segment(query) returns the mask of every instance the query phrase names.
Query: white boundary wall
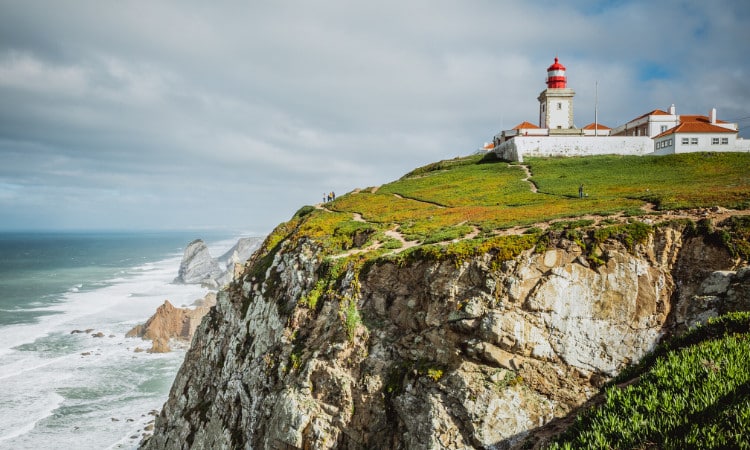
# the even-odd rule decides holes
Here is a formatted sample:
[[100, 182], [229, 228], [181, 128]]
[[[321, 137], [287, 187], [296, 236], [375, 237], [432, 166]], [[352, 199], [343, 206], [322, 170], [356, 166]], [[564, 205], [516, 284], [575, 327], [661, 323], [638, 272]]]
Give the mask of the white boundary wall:
[[642, 155], [654, 153], [654, 142], [649, 136], [604, 136], [600, 137], [586, 136], [517, 136], [497, 146], [494, 150], [498, 157], [505, 160], [522, 162], [525, 156], [539, 157], [562, 156], [584, 156], [609, 154], [632, 155]]

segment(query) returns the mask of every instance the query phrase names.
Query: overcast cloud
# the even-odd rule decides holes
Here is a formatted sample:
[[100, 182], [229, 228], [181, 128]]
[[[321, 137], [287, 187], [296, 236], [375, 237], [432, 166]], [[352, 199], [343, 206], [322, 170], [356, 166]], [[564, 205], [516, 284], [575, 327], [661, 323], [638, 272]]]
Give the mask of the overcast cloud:
[[341, 193], [394, 180], [413, 168], [437, 160], [470, 154], [496, 133], [523, 121], [538, 122], [536, 97], [544, 87], [545, 71], [557, 54], [567, 67], [569, 86], [575, 89], [575, 122], [578, 127], [594, 121], [595, 82], [599, 85], [599, 122], [613, 127], [650, 110], [676, 104], [678, 113], [705, 114], [715, 106], [721, 119], [739, 121], [742, 136], [750, 138], [750, 1], [539, 1], [324, 1], [0, 1], [0, 229], [153, 229], [228, 228], [261, 234], [292, 215], [301, 205], [319, 202], [326, 191]]

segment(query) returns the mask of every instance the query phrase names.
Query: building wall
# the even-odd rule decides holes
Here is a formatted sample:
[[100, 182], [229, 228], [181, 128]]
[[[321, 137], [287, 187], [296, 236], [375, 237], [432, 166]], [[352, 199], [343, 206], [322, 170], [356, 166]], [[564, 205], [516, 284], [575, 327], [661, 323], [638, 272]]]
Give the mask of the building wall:
[[[736, 135], [731, 133], [675, 133], [655, 140], [654, 145], [654, 154], [661, 155], [679, 153], [702, 152], [729, 152], [746, 151], [750, 150], [750, 141], [746, 145], [743, 139], [737, 139]], [[714, 143], [714, 139], [718, 139], [720, 143]], [[722, 139], [726, 139], [727, 144], [723, 144]]]
[[750, 140], [746, 139], [738, 138], [735, 142], [735, 151], [740, 152], [750, 152]]
[[[668, 129], [675, 127], [679, 122], [678, 116], [674, 115], [652, 115], [633, 120], [625, 124], [612, 129], [611, 135], [616, 136], [642, 136], [647, 135], [651, 137], [655, 136]], [[662, 126], [666, 126], [666, 130], [662, 130]]]
[[564, 98], [557, 98], [553, 97], [548, 99], [548, 115], [549, 121], [546, 128], [555, 129], [566, 129], [572, 127], [572, 122], [569, 120], [572, 115], [572, 105], [570, 99]]
[[522, 162], [524, 157], [575, 156], [584, 156], [610, 154], [633, 155], [643, 155], [652, 153], [654, 149], [653, 140], [647, 136], [639, 137], [616, 137], [604, 136], [600, 137], [580, 136], [549, 136], [545, 137], [531, 136], [518, 136], [494, 148], [496, 153], [502, 159]]
[[611, 130], [609, 129], [601, 129], [597, 130], [591, 129], [583, 129], [583, 134], [587, 136], [609, 136]]

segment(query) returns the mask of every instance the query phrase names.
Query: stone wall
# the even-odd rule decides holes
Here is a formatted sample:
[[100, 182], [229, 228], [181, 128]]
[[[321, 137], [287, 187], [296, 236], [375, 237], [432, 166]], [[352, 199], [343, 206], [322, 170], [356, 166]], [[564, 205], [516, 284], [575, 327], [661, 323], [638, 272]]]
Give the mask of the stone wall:
[[496, 147], [495, 151], [501, 159], [523, 162], [525, 156], [541, 157], [558, 156], [584, 156], [609, 154], [632, 155], [644, 155], [653, 153], [653, 142], [651, 138], [645, 136], [635, 137], [618, 137], [604, 136], [600, 137], [588, 136], [518, 136]]

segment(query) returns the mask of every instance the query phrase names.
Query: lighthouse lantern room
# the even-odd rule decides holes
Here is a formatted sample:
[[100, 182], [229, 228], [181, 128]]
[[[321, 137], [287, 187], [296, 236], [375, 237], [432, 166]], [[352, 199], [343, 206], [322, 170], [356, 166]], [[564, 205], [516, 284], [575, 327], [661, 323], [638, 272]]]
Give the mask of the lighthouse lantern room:
[[558, 58], [555, 57], [554, 63], [548, 67], [547, 72], [546, 89], [540, 93], [538, 100], [540, 104], [539, 121], [540, 128], [550, 129], [550, 133], [554, 133], [554, 130], [568, 130], [574, 128], [573, 119], [573, 98], [575, 94], [573, 90], [567, 87], [566, 68], [560, 63]]

